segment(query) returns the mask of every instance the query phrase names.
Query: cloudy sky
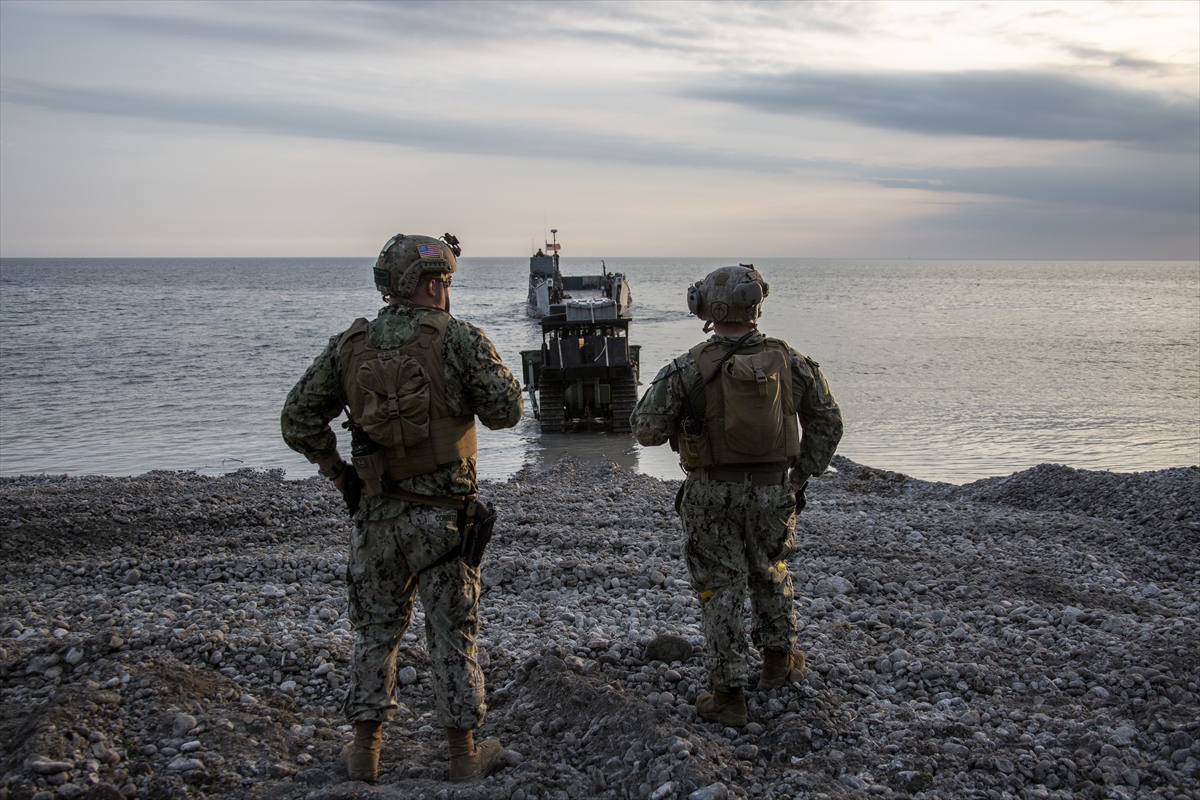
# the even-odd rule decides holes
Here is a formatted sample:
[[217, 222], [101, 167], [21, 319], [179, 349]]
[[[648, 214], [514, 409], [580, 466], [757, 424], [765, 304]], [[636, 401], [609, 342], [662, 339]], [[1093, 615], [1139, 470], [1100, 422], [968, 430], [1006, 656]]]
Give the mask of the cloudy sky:
[[33, 3], [1, 0], [0, 22], [0, 256], [371, 256], [396, 231], [459, 235], [468, 255], [521, 256], [553, 226], [572, 255], [1156, 259], [1200, 259], [1200, 3], [1000, 3], [410, 2]]

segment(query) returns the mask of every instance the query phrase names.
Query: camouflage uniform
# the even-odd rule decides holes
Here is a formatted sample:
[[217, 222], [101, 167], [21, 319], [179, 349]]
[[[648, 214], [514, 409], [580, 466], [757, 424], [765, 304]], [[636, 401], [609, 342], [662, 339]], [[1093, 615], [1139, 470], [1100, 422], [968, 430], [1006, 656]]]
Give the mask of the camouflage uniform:
[[[478, 631], [479, 570], [454, 559], [422, 571], [460, 543], [455, 510], [387, 498], [364, 496], [356, 514], [347, 573], [351, 621], [355, 627], [354, 663], [345, 708], [349, 720], [393, 720], [395, 713], [395, 656], [399, 642], [411, 619], [415, 593], [420, 591], [433, 674], [436, 712], [442, 727], [468, 729], [478, 727], [485, 713], [483, 675], [473, 653]], [[475, 415], [490, 429], [512, 427], [520, 418], [523, 406], [519, 385], [481, 329], [453, 318], [447, 326], [443, 352], [447, 408], [453, 416]], [[347, 404], [338, 355], [339, 335], [333, 337], [288, 396], [280, 420], [285, 443], [315, 463], [334, 454], [337, 442], [329, 424]], [[471, 456], [432, 472], [397, 482], [405, 492], [444, 497], [477, 493], [475, 458]], [[388, 305], [367, 328], [371, 344], [378, 348], [399, 348], [414, 337], [424, 314], [441, 313], [421, 306]]]
[[[749, 675], [742, 609], [748, 587], [755, 623], [752, 637], [757, 648], [792, 652], [797, 636], [791, 575], [785, 563], [794, 546], [796, 488], [827, 468], [842, 434], [841, 414], [817, 363], [790, 349], [792, 395], [802, 432], [801, 451], [787, 484], [766, 485], [707, 479], [701, 470], [686, 477], [677, 504], [686, 536], [685, 553], [692, 584], [701, 601], [711, 684], [718, 692], [746, 687]], [[692, 355], [686, 352], [661, 370], [630, 418], [634, 435], [643, 446], [659, 446], [678, 433], [685, 410], [685, 396], [695, 393], [704, 380]], [[750, 350], [767, 338], [757, 331], [743, 343]], [[714, 335], [710, 340], [731, 347], [738, 338]]]

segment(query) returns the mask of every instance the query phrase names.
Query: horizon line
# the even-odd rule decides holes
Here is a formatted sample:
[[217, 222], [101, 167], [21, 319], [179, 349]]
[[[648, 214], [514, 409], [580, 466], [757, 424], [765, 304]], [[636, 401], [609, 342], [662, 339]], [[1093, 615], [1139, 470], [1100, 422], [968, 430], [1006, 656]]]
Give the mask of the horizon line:
[[[837, 260], [848, 261], [871, 260], [902, 261], [910, 260], [931, 261], [945, 261], [1082, 262], [1123, 263], [1139, 261], [1158, 262], [1200, 262], [1200, 253], [1194, 256], [1181, 258], [1146, 257], [1106, 258], [1071, 257], [957, 256], [766, 256], [690, 255], [649, 256], [637, 255], [584, 255], [562, 256], [563, 259], [670, 259], [725, 260], [752, 259], [765, 260]], [[17, 260], [227, 260], [341, 260], [362, 259], [375, 260], [377, 256], [356, 255], [326, 256], [298, 255], [263, 256], [223, 255], [80, 256], [74, 255], [4, 256], [0, 256], [0, 261]], [[464, 255], [458, 257], [458, 261], [480, 259], [520, 259], [532, 257], [524, 255]]]

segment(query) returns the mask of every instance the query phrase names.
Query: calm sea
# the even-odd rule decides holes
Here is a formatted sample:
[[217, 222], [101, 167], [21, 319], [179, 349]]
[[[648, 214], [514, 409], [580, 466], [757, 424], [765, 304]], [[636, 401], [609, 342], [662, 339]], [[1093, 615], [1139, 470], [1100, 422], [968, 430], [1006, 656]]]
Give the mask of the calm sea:
[[[856, 461], [926, 479], [960, 483], [1052, 462], [1096, 470], [1137, 471], [1200, 463], [1200, 264], [1193, 262], [1044, 262], [766, 259], [756, 262], [771, 286], [761, 327], [820, 362], [845, 415], [846, 434], [839, 452]], [[0, 262], [0, 475], [52, 473], [128, 475], [159, 469], [215, 473], [244, 467], [285, 469], [289, 477], [310, 477], [315, 469], [282, 444], [277, 417], [285, 395], [326, 342], [358, 316], [373, 316], [381, 304], [370, 284], [371, 259], [350, 259], [6, 259]], [[644, 385], [671, 358], [702, 338], [699, 322], [686, 313], [685, 287], [728, 259], [611, 259], [606, 267], [627, 273], [635, 300], [631, 338], [642, 345]], [[463, 258], [452, 291], [452, 312], [483, 327], [510, 367], [519, 368], [519, 351], [540, 343], [539, 325], [525, 315], [527, 258]], [[554, 461], [565, 451], [592, 459], [605, 457], [661, 478], [682, 475], [668, 448], [641, 449], [628, 438], [596, 435], [542, 437], [528, 411], [515, 430], [480, 433], [480, 473], [503, 479], [528, 464]], [[600, 259], [563, 257], [564, 274], [597, 273]]]

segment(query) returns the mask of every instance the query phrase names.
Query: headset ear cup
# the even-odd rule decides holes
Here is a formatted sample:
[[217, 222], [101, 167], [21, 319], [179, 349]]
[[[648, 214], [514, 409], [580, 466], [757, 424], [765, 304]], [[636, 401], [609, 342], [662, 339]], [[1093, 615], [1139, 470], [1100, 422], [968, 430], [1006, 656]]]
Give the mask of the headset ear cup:
[[689, 312], [697, 316], [702, 316], [702, 299], [698, 283], [688, 287], [687, 294], [687, 304]]

